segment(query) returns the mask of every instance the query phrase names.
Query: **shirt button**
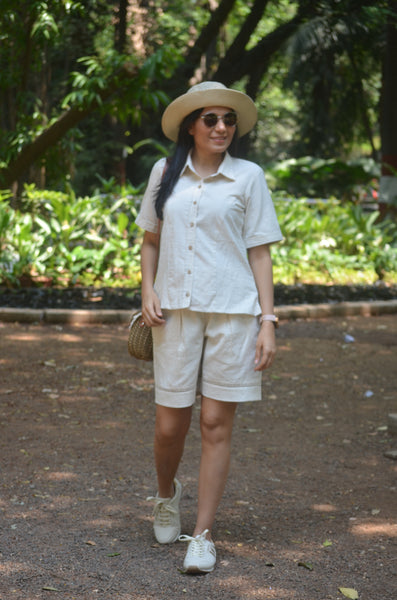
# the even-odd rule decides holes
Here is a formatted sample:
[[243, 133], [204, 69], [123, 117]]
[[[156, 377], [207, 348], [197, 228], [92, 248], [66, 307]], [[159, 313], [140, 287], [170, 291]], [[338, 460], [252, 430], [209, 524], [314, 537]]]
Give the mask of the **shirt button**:
[[189, 250], [192, 250], [193, 248], [190, 244], [188, 247]]
[[190, 227], [194, 227], [194, 223], [192, 221], [190, 224]]
[[189, 275], [193, 272], [189, 269], [187, 272]]
[[190, 295], [190, 293], [188, 292], [186, 292], [186, 297], [189, 297]]

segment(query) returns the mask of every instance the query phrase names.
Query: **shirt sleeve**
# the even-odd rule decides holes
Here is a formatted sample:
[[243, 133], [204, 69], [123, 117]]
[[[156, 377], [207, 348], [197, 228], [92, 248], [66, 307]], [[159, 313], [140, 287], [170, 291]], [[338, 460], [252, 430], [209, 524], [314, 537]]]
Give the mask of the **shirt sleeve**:
[[153, 167], [150, 175], [147, 187], [142, 200], [141, 207], [135, 222], [139, 227], [152, 233], [156, 233], [158, 230], [158, 218], [155, 209], [155, 199], [159, 184], [160, 184], [165, 165], [166, 159], [164, 158], [156, 162]]
[[276, 213], [262, 168], [258, 167], [255, 173], [251, 176], [247, 191], [244, 229], [243, 234], [246, 248], [249, 248], [264, 244], [274, 243], [282, 240], [283, 238], [278, 222]]

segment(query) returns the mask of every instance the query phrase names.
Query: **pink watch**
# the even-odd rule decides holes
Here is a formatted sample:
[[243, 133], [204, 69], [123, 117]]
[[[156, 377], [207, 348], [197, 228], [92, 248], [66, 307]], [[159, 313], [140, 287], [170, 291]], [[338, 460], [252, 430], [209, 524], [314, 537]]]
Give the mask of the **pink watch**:
[[265, 321], [270, 321], [274, 323], [275, 328], [278, 328], [279, 320], [277, 316], [275, 315], [265, 314], [260, 317], [260, 323], [261, 323]]

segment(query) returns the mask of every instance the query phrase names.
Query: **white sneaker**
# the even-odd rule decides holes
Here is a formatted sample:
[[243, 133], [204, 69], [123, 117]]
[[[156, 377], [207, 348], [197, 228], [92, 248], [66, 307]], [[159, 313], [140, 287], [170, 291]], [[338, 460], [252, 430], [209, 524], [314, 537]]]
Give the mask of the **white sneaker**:
[[157, 541], [161, 544], [167, 544], [175, 542], [179, 538], [181, 530], [179, 507], [179, 504], [182, 492], [182, 484], [176, 479], [174, 479], [175, 493], [173, 498], [161, 498], [157, 495], [154, 497], [149, 497], [148, 500], [153, 500], [155, 504], [153, 512], [154, 516], [154, 533]]
[[207, 573], [213, 571], [216, 563], [216, 552], [214, 543], [206, 538], [206, 534], [208, 533], [208, 528], [204, 532], [194, 537], [183, 535], [179, 536], [179, 541], [188, 541], [189, 543], [188, 549], [184, 561], [184, 571], [187, 573]]

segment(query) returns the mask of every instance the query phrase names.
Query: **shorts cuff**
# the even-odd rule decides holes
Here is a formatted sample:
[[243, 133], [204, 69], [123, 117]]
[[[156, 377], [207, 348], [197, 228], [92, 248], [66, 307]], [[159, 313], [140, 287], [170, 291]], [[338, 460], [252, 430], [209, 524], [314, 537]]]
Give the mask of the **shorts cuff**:
[[261, 388], [261, 384], [241, 387], [234, 386], [232, 387], [218, 385], [213, 383], [203, 382], [202, 385], [202, 392], [203, 396], [216, 400], [228, 402], [239, 402], [258, 401], [262, 399]]
[[166, 390], [156, 387], [155, 390], [155, 403], [162, 406], [174, 408], [183, 408], [193, 406], [195, 402], [196, 394], [196, 390], [190, 391], [172, 391]]

